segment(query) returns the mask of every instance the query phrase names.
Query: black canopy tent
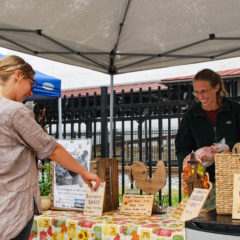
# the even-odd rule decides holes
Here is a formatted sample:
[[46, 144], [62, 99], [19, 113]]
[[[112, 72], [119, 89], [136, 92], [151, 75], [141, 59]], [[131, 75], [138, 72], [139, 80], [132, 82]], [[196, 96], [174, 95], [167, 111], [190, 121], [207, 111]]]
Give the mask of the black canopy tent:
[[234, 57], [240, 56], [240, 30], [238, 26], [240, 19], [240, 0], [200, 0], [196, 1], [188, 0], [97, 0], [53, 0], [43, 5], [41, 1], [19, 0], [13, 4], [6, 0], [1, 0], [0, 39], [0, 46], [45, 58], [87, 68], [109, 74], [111, 78], [110, 129], [110, 158], [112, 154], [113, 84], [113, 76], [117, 74], [177, 65]]

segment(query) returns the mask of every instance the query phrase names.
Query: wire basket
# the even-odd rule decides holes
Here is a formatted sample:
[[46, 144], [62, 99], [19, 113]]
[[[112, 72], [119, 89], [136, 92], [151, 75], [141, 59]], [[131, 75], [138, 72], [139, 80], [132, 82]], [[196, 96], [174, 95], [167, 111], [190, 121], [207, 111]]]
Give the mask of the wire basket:
[[240, 143], [236, 143], [233, 148], [232, 153], [226, 153], [216, 154], [215, 157], [215, 166], [216, 188], [216, 208], [217, 214], [227, 214], [231, 215], [232, 213], [233, 191], [234, 173], [240, 173], [240, 155], [239, 151], [240, 147]]

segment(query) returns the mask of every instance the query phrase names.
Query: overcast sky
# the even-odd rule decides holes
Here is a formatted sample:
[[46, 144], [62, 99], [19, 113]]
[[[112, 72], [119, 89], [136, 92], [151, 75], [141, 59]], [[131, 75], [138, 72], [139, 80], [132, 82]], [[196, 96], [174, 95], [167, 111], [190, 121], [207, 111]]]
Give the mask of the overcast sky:
[[[104, 86], [109, 86], [110, 82], [110, 77], [109, 75], [86, 69], [57, 62], [21, 53], [1, 48], [0, 47], [0, 53], [6, 55], [10, 55], [14, 54], [19, 56], [23, 58], [32, 65], [34, 69], [51, 76], [61, 79], [62, 83], [62, 90], [86, 88], [90, 88]], [[185, 65], [174, 67], [162, 68], [153, 70], [141, 71], [133, 73], [122, 74], [114, 76], [114, 84], [117, 85], [133, 83], [139, 82], [156, 81], [163, 79], [190, 75], [194, 75], [200, 70], [204, 68], [209, 68], [215, 71], [218, 71], [231, 69], [240, 68], [240, 57], [228, 59], [208, 62], [196, 64]]]

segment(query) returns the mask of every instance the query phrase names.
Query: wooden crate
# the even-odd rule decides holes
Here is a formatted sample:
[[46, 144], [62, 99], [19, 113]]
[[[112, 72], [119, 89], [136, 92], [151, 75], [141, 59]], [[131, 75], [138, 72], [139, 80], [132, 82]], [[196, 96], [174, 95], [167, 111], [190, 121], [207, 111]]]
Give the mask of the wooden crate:
[[102, 179], [106, 182], [106, 187], [104, 205], [103, 210], [104, 212], [109, 211], [111, 211], [117, 209], [119, 205], [119, 201], [118, 180], [118, 166], [117, 159], [111, 158], [96, 158], [91, 160], [91, 162], [90, 171], [96, 174]]

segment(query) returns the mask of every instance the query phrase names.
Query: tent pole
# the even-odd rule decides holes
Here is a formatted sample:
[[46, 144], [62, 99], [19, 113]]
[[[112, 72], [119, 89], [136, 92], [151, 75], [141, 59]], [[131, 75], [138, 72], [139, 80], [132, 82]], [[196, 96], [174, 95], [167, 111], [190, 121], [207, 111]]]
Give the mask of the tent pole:
[[63, 138], [62, 133], [62, 101], [60, 96], [58, 99], [58, 121], [59, 125], [58, 123], [59, 137], [57, 138], [61, 139]]
[[113, 74], [111, 74], [110, 77], [110, 138], [109, 153], [109, 157], [112, 158], [113, 156]]

